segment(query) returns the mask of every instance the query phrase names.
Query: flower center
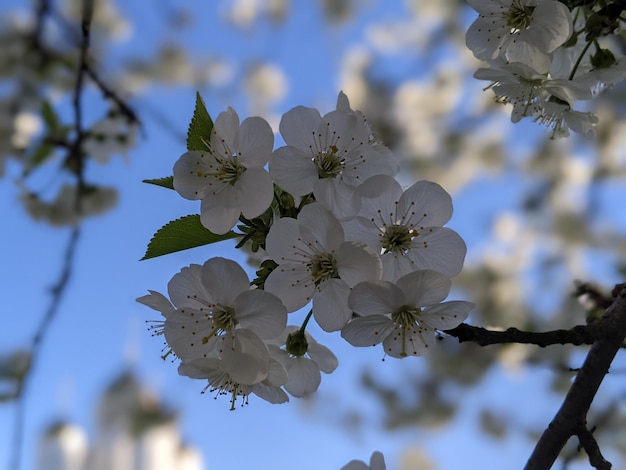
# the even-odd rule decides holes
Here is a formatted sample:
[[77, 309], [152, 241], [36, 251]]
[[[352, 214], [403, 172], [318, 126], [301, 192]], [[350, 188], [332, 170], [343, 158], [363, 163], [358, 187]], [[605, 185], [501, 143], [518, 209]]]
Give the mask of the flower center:
[[209, 383], [201, 393], [205, 393], [207, 389], [212, 393], [216, 392], [216, 397], [222, 395], [231, 395], [230, 400], [231, 407], [230, 408], [231, 411], [235, 410], [235, 405], [238, 397], [242, 397], [242, 405], [249, 403], [247, 402], [249, 392], [247, 388], [233, 381], [229, 374], [221, 371], [216, 371], [209, 376]]
[[407, 254], [411, 247], [411, 240], [419, 235], [417, 231], [406, 226], [398, 224], [395, 224], [387, 227], [381, 235], [381, 239], [382, 253], [385, 254], [390, 252], [399, 255]]
[[391, 319], [395, 324], [404, 329], [414, 326], [417, 323], [419, 323], [419, 316], [422, 311], [418, 308], [404, 305], [392, 313], [391, 314]]
[[338, 147], [332, 144], [328, 149], [320, 151], [313, 157], [313, 161], [317, 167], [318, 174], [319, 178], [335, 178], [340, 174], [344, 167], [344, 160], [338, 156]]
[[240, 164], [234, 156], [230, 158], [219, 159], [220, 166], [215, 175], [220, 181], [232, 185], [234, 185], [242, 174], [246, 171], [246, 167]]
[[334, 278], [339, 278], [337, 267], [337, 263], [331, 253], [327, 253], [317, 255], [311, 259], [307, 266], [311, 272], [311, 276], [315, 284], [318, 285], [324, 281]]
[[424, 324], [420, 317], [421, 310], [417, 307], [412, 307], [404, 305], [398, 309], [391, 313], [391, 319], [396, 326], [396, 330], [400, 330], [399, 334], [402, 345], [401, 351], [400, 353], [402, 357], [408, 356], [407, 348], [408, 344], [406, 343], [413, 341], [411, 334], [420, 333], [429, 327]]
[[535, 7], [525, 6], [518, 1], [513, 1], [511, 6], [506, 15], [506, 24], [511, 28], [511, 32], [517, 32], [528, 28], [533, 21], [532, 14]]

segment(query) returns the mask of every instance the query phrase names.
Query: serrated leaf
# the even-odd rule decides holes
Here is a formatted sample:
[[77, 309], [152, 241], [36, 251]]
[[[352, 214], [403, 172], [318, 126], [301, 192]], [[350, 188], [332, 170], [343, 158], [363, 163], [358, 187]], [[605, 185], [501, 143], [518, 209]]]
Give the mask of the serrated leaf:
[[31, 172], [44, 162], [54, 153], [55, 147], [45, 141], [38, 145], [35, 149], [28, 162], [28, 165], [25, 169], [23, 175], [24, 177], [28, 176]]
[[191, 151], [196, 150], [207, 150], [207, 144], [210, 140], [210, 136], [213, 128], [213, 122], [199, 93], [196, 93], [196, 102], [193, 116], [188, 129], [187, 140], [187, 150]]
[[142, 181], [142, 182], [159, 186], [170, 189], [174, 190], [173, 181], [173, 176], [169, 176], [169, 177], [160, 178], [156, 179], [147, 179]]
[[61, 122], [56, 112], [53, 108], [48, 101], [43, 101], [42, 106], [42, 117], [44, 121], [51, 133], [55, 133], [61, 126]]
[[172, 221], [167, 224], [157, 231], [149, 243], [145, 255], [141, 260], [144, 260], [196, 247], [202, 246], [237, 237], [239, 235], [232, 231], [222, 235], [212, 233], [201, 224], [199, 215], [189, 215]]

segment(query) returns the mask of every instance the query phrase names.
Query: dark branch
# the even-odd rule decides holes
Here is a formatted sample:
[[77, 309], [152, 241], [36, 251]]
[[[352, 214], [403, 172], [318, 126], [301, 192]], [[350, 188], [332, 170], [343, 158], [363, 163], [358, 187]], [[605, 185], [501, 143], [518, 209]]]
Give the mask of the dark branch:
[[556, 344], [572, 344], [576, 345], [587, 344], [592, 344], [597, 340], [605, 336], [607, 332], [607, 325], [597, 322], [586, 325], [579, 325], [567, 330], [556, 330], [545, 332], [529, 332], [520, 330], [516, 328], [510, 328], [504, 331], [496, 331], [469, 325], [463, 323], [453, 329], [444, 331], [445, 333], [455, 337], [461, 342], [473, 342], [481, 346], [486, 346], [495, 344], [514, 343], [533, 344], [543, 347]]
[[618, 350], [622, 347], [626, 333], [626, 285], [617, 286], [613, 293], [616, 298], [604, 317], [598, 323], [602, 324], [606, 336], [594, 343], [590, 350], [588, 355], [557, 414], [542, 435], [527, 463], [525, 469], [529, 470], [550, 469], [569, 438], [574, 435], [582, 436], [581, 444], [590, 453], [590, 457], [601, 464], [599, 449], [594, 451], [593, 444], [589, 442], [589, 434], [580, 430], [586, 429], [586, 415], [604, 377], [608, 372], [611, 364]]
[[26, 400], [26, 393], [30, 378], [43, 341], [51, 323], [56, 316], [63, 296], [67, 289], [71, 274], [75, 252], [80, 232], [78, 227], [74, 227], [72, 231], [66, 250], [61, 273], [58, 280], [51, 289], [51, 298], [50, 303], [35, 333], [31, 349], [31, 359], [29, 368], [24, 374], [16, 392], [16, 411], [14, 419], [14, 430], [12, 450], [12, 455], [9, 461], [8, 469], [13, 470], [19, 470], [21, 463], [21, 454], [24, 431]]
[[608, 470], [612, 468], [611, 462], [606, 461], [601, 453], [599, 446], [593, 435], [594, 428], [590, 430], [585, 427], [583, 427], [577, 434], [581, 447], [585, 450], [589, 457], [589, 461], [592, 467], [601, 470]]

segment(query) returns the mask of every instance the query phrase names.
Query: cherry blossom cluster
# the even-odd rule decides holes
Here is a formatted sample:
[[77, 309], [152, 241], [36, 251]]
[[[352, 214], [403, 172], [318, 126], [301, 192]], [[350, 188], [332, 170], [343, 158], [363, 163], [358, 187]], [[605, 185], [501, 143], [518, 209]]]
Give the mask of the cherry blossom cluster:
[[572, 2], [552, 0], [468, 0], [469, 5], [480, 14], [467, 31], [466, 43], [476, 58], [488, 62], [488, 67], [480, 68], [474, 77], [492, 82], [488, 87], [493, 91], [497, 102], [512, 105], [511, 121], [517, 122], [526, 116], [551, 128], [553, 138], [569, 136], [569, 130], [585, 135], [592, 135], [598, 120], [595, 114], [574, 109], [577, 102], [591, 99], [605, 88], [612, 86], [626, 77], [626, 60], [618, 50], [616, 39], [621, 32], [622, 14], [626, 7], [619, 2]]
[[[424, 355], [434, 344], [439, 331], [454, 328], [464, 320], [474, 305], [464, 301], [446, 301], [453, 277], [461, 271], [467, 246], [458, 234], [445, 226], [452, 214], [451, 196], [436, 183], [421, 180], [404, 189], [394, 177], [400, 167], [392, 152], [373, 137], [371, 129], [361, 113], [351, 109], [347, 97], [340, 92], [336, 110], [322, 116], [316, 109], [299, 106], [286, 113], [280, 121], [280, 133], [286, 145], [273, 150], [275, 136], [267, 121], [257, 116], [241, 121], [233, 109], [220, 113], [204, 143], [206, 149], [186, 151], [174, 165], [173, 188], [184, 198], [201, 201], [200, 222], [214, 235], [230, 234], [237, 225], [239, 245], [261, 253], [256, 279], [250, 280], [243, 268], [234, 261], [219, 257], [183, 268], [168, 284], [169, 299], [155, 290], [137, 300], [161, 313], [164, 318], [152, 327], [156, 334], [165, 336], [166, 354], [180, 359], [179, 374], [208, 381], [208, 390], [230, 396], [232, 409], [240, 396], [245, 404], [250, 393], [276, 404], [316, 392], [323, 373], [333, 373], [339, 362], [328, 348], [316, 342], [306, 329], [311, 318], [326, 332], [340, 331], [344, 339], [358, 348], [382, 344], [385, 355], [397, 358]], [[287, 325], [289, 315], [306, 307], [310, 311], [300, 326]]]

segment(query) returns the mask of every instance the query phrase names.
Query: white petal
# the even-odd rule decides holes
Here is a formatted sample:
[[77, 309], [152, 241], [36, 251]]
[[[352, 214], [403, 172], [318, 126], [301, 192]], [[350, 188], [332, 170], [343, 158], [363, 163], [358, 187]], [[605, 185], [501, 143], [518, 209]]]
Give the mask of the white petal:
[[168, 290], [169, 296], [172, 302], [177, 308], [186, 307], [201, 308], [204, 304], [194, 300], [194, 295], [207, 302], [214, 302], [213, 293], [207, 289], [203, 282], [202, 270], [202, 266], [195, 264], [182, 268], [180, 272], [174, 275], [168, 284]]
[[422, 270], [413, 272], [402, 277], [395, 283], [404, 293], [406, 300], [406, 304], [413, 307], [418, 307], [432, 305], [440, 302], [446, 298], [449, 292], [451, 285], [450, 279], [436, 271], [428, 270]]
[[236, 329], [233, 336], [225, 335], [222, 356], [223, 370], [227, 372], [236, 383], [247, 385], [252, 385], [266, 379], [269, 373], [269, 353], [267, 348], [258, 336], [251, 331], [246, 329]]
[[299, 148], [306, 151], [313, 142], [312, 134], [318, 131], [319, 124], [321, 123], [321, 115], [316, 109], [299, 106], [292, 109], [282, 116], [279, 127], [280, 133], [287, 145]]
[[201, 221], [202, 225], [215, 234], [225, 234], [236, 224], [241, 212], [241, 194], [236, 186], [226, 185], [223, 190], [202, 199], [201, 206]]
[[317, 390], [321, 381], [321, 376], [319, 366], [314, 362], [306, 358], [302, 357], [300, 358], [294, 358], [289, 361], [288, 370], [288, 381], [284, 388], [293, 396], [299, 398], [311, 394]]
[[310, 154], [297, 148], [288, 146], [279, 148], [273, 152], [270, 158], [269, 171], [272, 178], [278, 186], [295, 196], [303, 196], [312, 192], [314, 184], [319, 178], [317, 167], [313, 162]]
[[386, 465], [384, 459], [384, 457], [382, 453], [378, 451], [374, 451], [372, 455], [370, 461], [370, 466], [371, 470], [386, 470]]
[[379, 279], [382, 273], [382, 262], [376, 252], [371, 248], [364, 244], [356, 242], [344, 242], [340, 247], [336, 255], [337, 267], [341, 279], [345, 281], [348, 286], [353, 286], [360, 282]]
[[269, 124], [263, 118], [257, 117], [252, 117], [244, 120], [239, 130], [239, 140], [237, 148], [238, 160], [247, 168], [261, 168], [266, 165], [272, 152], [274, 140], [274, 134]]
[[298, 221], [302, 240], [310, 246], [317, 252], [325, 252], [329, 253], [337, 250], [344, 241], [344, 236], [343, 229], [340, 223], [328, 210], [318, 203], [313, 203], [304, 207], [298, 216]]
[[322, 329], [328, 332], [340, 330], [348, 321], [352, 315], [352, 311], [348, 308], [347, 300], [350, 290], [347, 284], [340, 279], [331, 279], [324, 282], [319, 286], [320, 290], [316, 290], [313, 295], [313, 316]]
[[209, 183], [212, 183], [215, 178], [209, 175], [218, 165], [214, 157], [209, 152], [189, 151], [182, 155], [176, 162], [173, 169], [174, 175], [173, 184], [176, 192], [186, 199], [194, 200], [203, 199], [209, 190]]
[[268, 402], [274, 404], [280, 404], [288, 402], [289, 398], [287, 394], [279, 387], [266, 385], [264, 382], [260, 382], [253, 385], [251, 392]]
[[463, 301], [451, 301], [435, 305], [424, 310], [422, 316], [428, 325], [440, 330], [445, 330], [454, 328], [463, 322], [467, 317], [469, 313], [473, 308], [474, 304]]
[[328, 374], [332, 373], [337, 368], [338, 364], [337, 358], [330, 349], [316, 342], [309, 342], [307, 353], [311, 360], [317, 363], [321, 371]]
[[341, 90], [338, 95], [337, 103], [336, 106], [336, 110], [344, 112], [349, 112], [353, 110], [350, 107], [349, 100], [345, 93]]
[[[230, 106], [225, 112], [221, 112], [215, 121], [213, 130], [214, 132], [211, 137], [211, 147], [218, 151], [221, 150], [224, 145], [228, 150], [230, 155], [236, 148], [236, 140], [239, 130], [239, 118], [237, 114]], [[225, 142], [221, 142], [222, 138]]]
[[552, 0], [547, 0], [538, 4], [533, 12], [533, 20], [528, 30], [528, 38], [524, 37], [525, 40], [531, 41], [544, 52], [550, 53], [567, 41], [571, 35], [573, 30], [573, 26], [571, 14], [567, 6], [558, 1]]
[[273, 185], [270, 175], [262, 168], [254, 168], [252, 169], [247, 169], [239, 178], [236, 184], [241, 188], [242, 195], [241, 198], [241, 211], [246, 218], [250, 219], [259, 216], [269, 208], [273, 199], [274, 194]]
[[409, 328], [404, 335], [398, 329], [387, 336], [383, 342], [384, 351], [389, 355], [393, 357], [401, 358], [413, 356], [419, 356], [425, 354], [428, 350], [435, 342], [434, 332], [423, 330], [419, 332], [413, 329]]
[[220, 257], [215, 257], [206, 261], [202, 268], [202, 281], [206, 291], [213, 294], [212, 301], [223, 305], [232, 306], [239, 293], [248, 291], [250, 287], [249, 279], [246, 273], [240, 265], [234, 261]]
[[439, 185], [435, 183], [427, 181], [418, 181], [405, 191], [398, 202], [397, 215], [407, 216], [402, 225], [411, 225], [420, 228], [444, 225], [450, 218], [452, 214], [452, 200], [449, 194]]
[[297, 220], [289, 217], [284, 217], [274, 221], [266, 239], [266, 252], [276, 263], [281, 264], [288, 262], [294, 262], [293, 256], [294, 250], [293, 246], [298, 244], [298, 239], [300, 235], [300, 229]]
[[370, 281], [357, 284], [351, 291], [348, 298], [348, 304], [350, 308], [359, 314], [364, 316], [373, 315], [384, 315], [389, 314], [401, 307], [405, 302], [405, 296], [401, 289], [393, 283], [385, 281]]
[[394, 325], [390, 319], [382, 315], [370, 315], [372, 316], [363, 317], [352, 320], [341, 330], [341, 336], [352, 345], [358, 347], [365, 347], [374, 346], [384, 340], [394, 330]]
[[169, 316], [175, 310], [171, 302], [164, 295], [160, 293], [155, 291], [149, 290], [150, 294], [137, 298], [136, 301], [145, 305], [155, 310], [160, 312], [165, 317]]
[[287, 311], [280, 299], [271, 293], [259, 290], [251, 290], [240, 293], [233, 304], [240, 327], [252, 330], [255, 333], [262, 339], [269, 339], [274, 338], [282, 333], [286, 327], [287, 319]]
[[181, 360], [186, 361], [197, 358], [214, 356], [216, 353], [216, 339], [214, 335], [214, 323], [198, 310], [187, 308], [176, 310], [176, 314], [171, 315], [166, 319], [163, 330], [166, 341], [172, 350]]
[[303, 270], [302, 266], [288, 263], [279, 266], [273, 271], [269, 275], [265, 283], [265, 290], [275, 295], [281, 299], [288, 312], [293, 312], [305, 306], [310, 300], [315, 290], [315, 286], [308, 272]]
[[409, 258], [413, 264], [414, 269], [430, 269], [438, 271], [447, 276], [452, 277], [459, 273], [462, 268], [466, 251], [466, 246], [462, 238], [454, 231], [445, 227], [428, 227], [420, 235], [412, 240], [411, 247], [405, 257]]
[[331, 212], [334, 216], [340, 220], [354, 217], [358, 213], [360, 206], [360, 198], [354, 187], [347, 184], [339, 179], [324, 178], [317, 181], [314, 185], [313, 190], [316, 200]]
[[473, 53], [476, 58], [483, 60], [492, 60], [497, 58], [503, 51], [503, 46], [510, 35], [510, 30], [506, 27], [506, 23], [500, 19], [491, 20], [490, 18], [480, 17], [474, 21], [468, 30], [466, 36], [466, 45]]

